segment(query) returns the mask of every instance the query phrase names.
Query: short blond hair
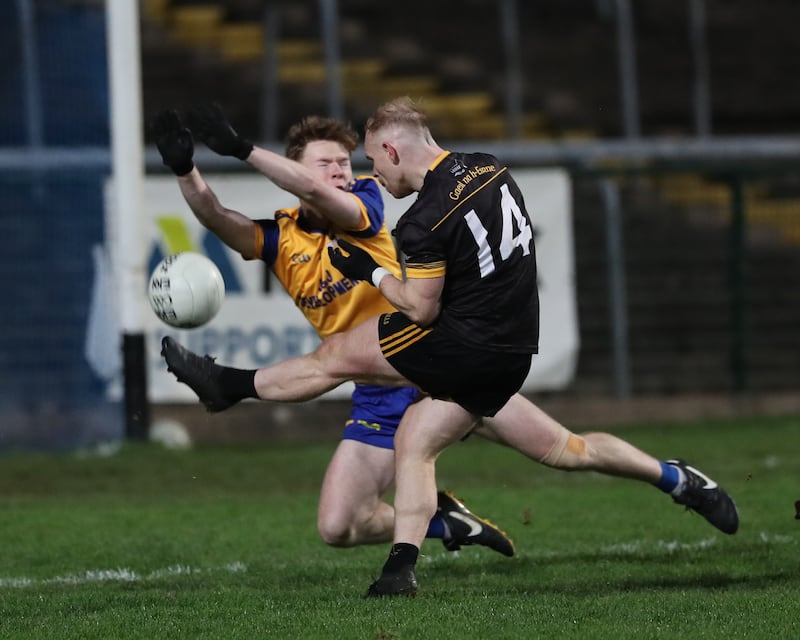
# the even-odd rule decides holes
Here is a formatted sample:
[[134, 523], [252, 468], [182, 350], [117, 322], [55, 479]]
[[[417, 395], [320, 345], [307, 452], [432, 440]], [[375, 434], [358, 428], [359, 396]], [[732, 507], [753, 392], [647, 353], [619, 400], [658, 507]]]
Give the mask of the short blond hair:
[[408, 96], [404, 96], [385, 103], [379, 106], [369, 118], [365, 125], [365, 132], [370, 133], [392, 126], [400, 126], [428, 133], [428, 121], [427, 116], [421, 108]]

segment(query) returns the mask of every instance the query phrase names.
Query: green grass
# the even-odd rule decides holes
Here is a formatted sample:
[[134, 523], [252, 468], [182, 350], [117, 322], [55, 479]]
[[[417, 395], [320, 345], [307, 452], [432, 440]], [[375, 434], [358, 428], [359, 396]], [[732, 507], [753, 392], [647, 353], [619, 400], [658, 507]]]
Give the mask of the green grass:
[[795, 518], [794, 501], [800, 498], [800, 418], [638, 426], [614, 432], [659, 457], [683, 456], [723, 484], [736, 498], [743, 519], [738, 535], [725, 536], [648, 485], [587, 473], [565, 473], [546, 469], [509, 450], [475, 438], [449, 448], [438, 464], [439, 486], [453, 489], [474, 511], [502, 525], [516, 540], [518, 555], [510, 560], [479, 547], [448, 554], [437, 540], [426, 541], [418, 567], [419, 593], [415, 599], [364, 600], [362, 595], [381, 567], [389, 545], [340, 550], [325, 547], [315, 532], [316, 499], [324, 468], [335, 445], [216, 447], [174, 453], [151, 444], [127, 445], [113, 457], [8, 453], [0, 456], [0, 638], [70, 639], [97, 638], [344, 639], [587, 638], [759, 638], [800, 638], [800, 521]]

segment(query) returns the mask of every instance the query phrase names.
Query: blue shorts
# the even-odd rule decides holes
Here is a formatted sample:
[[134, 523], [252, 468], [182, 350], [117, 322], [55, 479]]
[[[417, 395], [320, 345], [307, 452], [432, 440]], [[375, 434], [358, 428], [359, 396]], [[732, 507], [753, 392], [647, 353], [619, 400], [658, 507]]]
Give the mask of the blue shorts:
[[356, 384], [352, 399], [350, 418], [346, 423], [342, 439], [355, 440], [369, 445], [387, 449], [393, 449], [395, 432], [407, 407], [417, 399], [420, 393], [415, 387], [390, 387]]

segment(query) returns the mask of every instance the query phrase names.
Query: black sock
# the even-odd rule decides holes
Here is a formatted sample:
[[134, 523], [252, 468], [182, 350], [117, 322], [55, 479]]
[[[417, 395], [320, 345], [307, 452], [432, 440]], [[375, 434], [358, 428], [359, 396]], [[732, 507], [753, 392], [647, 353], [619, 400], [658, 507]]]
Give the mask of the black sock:
[[419, 548], [412, 544], [408, 543], [398, 543], [393, 545], [388, 558], [383, 568], [383, 574], [395, 573], [405, 566], [415, 566], [418, 558]]
[[254, 382], [254, 377], [257, 370], [246, 370], [229, 367], [222, 367], [219, 377], [220, 388], [225, 395], [230, 398], [234, 398], [238, 400], [246, 398], [258, 398]]

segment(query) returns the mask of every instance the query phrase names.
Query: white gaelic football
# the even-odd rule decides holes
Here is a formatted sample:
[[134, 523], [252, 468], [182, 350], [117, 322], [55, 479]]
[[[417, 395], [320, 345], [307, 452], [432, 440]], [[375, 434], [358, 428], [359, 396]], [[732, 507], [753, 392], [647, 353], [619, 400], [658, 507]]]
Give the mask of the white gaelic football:
[[210, 259], [201, 254], [190, 252], [182, 252], [165, 257], [153, 271], [149, 284], [149, 301], [154, 312], [164, 323], [177, 328], [196, 328], [208, 322], [219, 312], [225, 293], [224, 281], [218, 268]]

